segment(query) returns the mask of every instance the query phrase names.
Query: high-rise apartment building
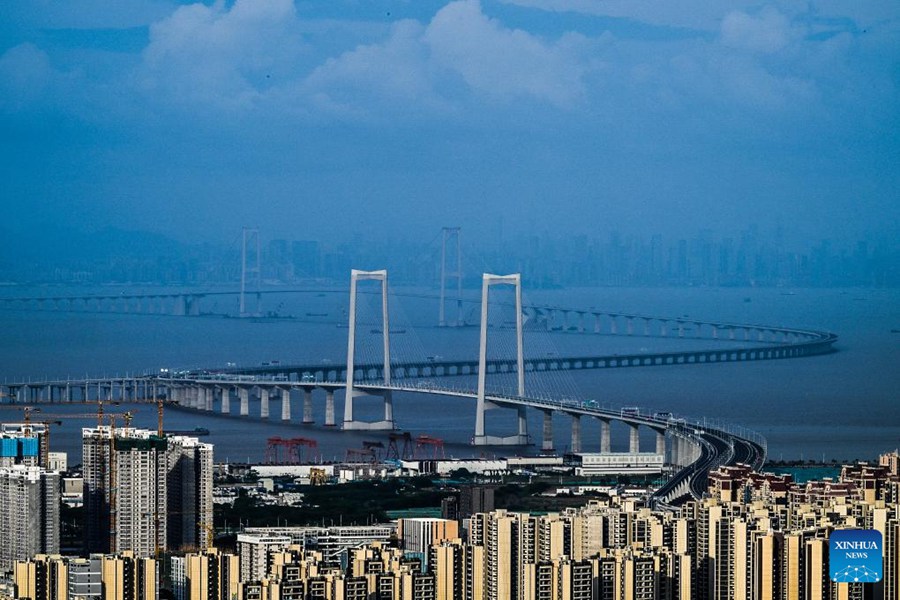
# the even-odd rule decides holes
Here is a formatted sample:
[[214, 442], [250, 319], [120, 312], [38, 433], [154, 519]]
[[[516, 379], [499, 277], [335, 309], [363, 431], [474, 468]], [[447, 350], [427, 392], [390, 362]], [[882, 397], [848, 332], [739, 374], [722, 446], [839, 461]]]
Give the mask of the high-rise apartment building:
[[59, 551], [60, 505], [60, 487], [59, 474], [47, 471], [41, 467], [17, 464], [0, 468], [0, 572], [11, 569], [14, 561], [27, 559], [39, 553], [54, 553]]
[[209, 543], [212, 524], [212, 486], [213, 454], [212, 445], [202, 443], [195, 439], [180, 436], [160, 437], [148, 430], [101, 426], [83, 429], [84, 504], [86, 511], [85, 547], [89, 552], [132, 551], [138, 556], [150, 556], [161, 550], [176, 550], [186, 547], [205, 548]]
[[238, 555], [222, 553], [214, 548], [210, 548], [202, 552], [186, 554], [184, 557], [172, 557], [172, 580], [173, 592], [176, 600], [233, 600], [240, 597], [240, 572]]
[[432, 545], [448, 540], [459, 538], [459, 529], [458, 522], [454, 520], [431, 518], [403, 518], [398, 520], [398, 533], [403, 549], [408, 553], [417, 553], [427, 558], [429, 550]]
[[16, 598], [39, 600], [158, 600], [159, 594], [158, 584], [159, 580], [157, 560], [150, 558], [137, 558], [130, 551], [115, 555], [92, 555], [87, 558], [78, 558], [39, 554], [30, 559], [16, 562], [13, 571], [13, 580]]

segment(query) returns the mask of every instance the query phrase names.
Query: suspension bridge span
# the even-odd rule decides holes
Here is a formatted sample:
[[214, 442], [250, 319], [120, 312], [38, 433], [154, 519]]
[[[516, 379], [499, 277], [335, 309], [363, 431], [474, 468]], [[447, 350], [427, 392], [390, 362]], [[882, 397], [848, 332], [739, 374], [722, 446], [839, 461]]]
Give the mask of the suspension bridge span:
[[[387, 298], [387, 271], [352, 271], [347, 360], [345, 365], [273, 365], [245, 368], [189, 370], [129, 376], [3, 383], [0, 390], [9, 401], [20, 403], [106, 401], [154, 401], [158, 399], [193, 410], [249, 416], [251, 404], [258, 405], [259, 418], [270, 418], [272, 400], [280, 401], [280, 420], [292, 421], [292, 395], [302, 395], [302, 423], [312, 424], [314, 391], [325, 393], [324, 426], [353, 430], [394, 430], [393, 393], [413, 393], [475, 400], [475, 426], [472, 443], [479, 446], [524, 445], [530, 443], [526, 416], [528, 409], [542, 413], [541, 450], [553, 450], [553, 415], [564, 415], [571, 420], [571, 452], [582, 451], [581, 419], [594, 419], [600, 422], [599, 451], [610, 452], [610, 423], [624, 424], [629, 433], [629, 451], [641, 453], [639, 428], [647, 428], [655, 432], [655, 451], [678, 471], [657, 493], [654, 501], [666, 504], [703, 493], [708, 470], [740, 461], [760, 468], [766, 457], [765, 440], [749, 432], [689, 422], [666, 413], [648, 413], [635, 409], [615, 409], [592, 402], [555, 398], [526, 393], [525, 374], [558, 371], [795, 358], [832, 352], [837, 335], [811, 330], [639, 316], [586, 311], [523, 306], [520, 276], [483, 275], [479, 354], [478, 360], [428, 360], [391, 363], [390, 322]], [[683, 335], [687, 323], [710, 340], [723, 339], [746, 342], [745, 346], [630, 355], [527, 358], [523, 352], [523, 333], [528, 320], [544, 329], [582, 333], [616, 333], [624, 323], [622, 335], [648, 335], [655, 324], [661, 335]], [[381, 286], [383, 362], [357, 364], [355, 353], [357, 281], [374, 280]], [[497, 284], [516, 288], [516, 359], [487, 358], [488, 288]], [[498, 409], [515, 410], [517, 418], [513, 432], [495, 436], [486, 431], [485, 412]], [[383, 418], [373, 422], [361, 421], [354, 412], [354, 402], [365, 395], [383, 401]], [[500, 373], [516, 374], [516, 387], [508, 391], [488, 390], [486, 376]], [[432, 379], [468, 375], [478, 377], [476, 390], [437, 384]], [[343, 418], [339, 424], [335, 407], [335, 392], [343, 391]]]

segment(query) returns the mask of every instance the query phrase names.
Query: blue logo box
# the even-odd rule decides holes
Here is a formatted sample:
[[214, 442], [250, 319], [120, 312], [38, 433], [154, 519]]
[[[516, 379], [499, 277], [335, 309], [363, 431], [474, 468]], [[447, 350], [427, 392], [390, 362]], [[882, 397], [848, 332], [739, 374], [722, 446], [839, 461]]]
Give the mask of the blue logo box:
[[880, 532], [875, 530], [848, 529], [833, 531], [829, 539], [829, 564], [832, 581], [841, 583], [858, 582], [873, 583], [881, 580], [883, 569], [883, 557], [882, 536]]

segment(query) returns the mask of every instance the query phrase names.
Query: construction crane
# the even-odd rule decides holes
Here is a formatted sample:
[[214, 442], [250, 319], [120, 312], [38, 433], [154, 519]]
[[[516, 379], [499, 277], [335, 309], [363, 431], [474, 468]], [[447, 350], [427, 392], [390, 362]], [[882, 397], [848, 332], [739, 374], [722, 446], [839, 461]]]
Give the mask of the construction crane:
[[363, 441], [363, 447], [364, 449], [373, 451], [375, 454], [375, 460], [377, 461], [381, 452], [385, 448], [384, 444], [380, 441]]
[[[41, 448], [39, 452], [41, 465], [45, 468], [49, 468], [50, 436], [50, 425], [62, 425], [62, 421], [56, 420], [40, 420], [34, 422], [44, 426], [43, 437], [39, 436]], [[24, 430], [23, 433], [29, 437], [35, 434], [33, 430], [33, 413], [40, 413], [45, 417], [54, 417], [59, 415], [47, 413], [43, 413], [41, 409], [30, 406], [23, 407], [13, 407], [23, 411]]]
[[[386, 460], [392, 459], [397, 460], [408, 460], [412, 458], [412, 438], [409, 432], [393, 432], [389, 434], [389, 442], [385, 457]], [[402, 450], [397, 446], [399, 441], [403, 441]]]
[[345, 461], [348, 463], [361, 462], [376, 463], [376, 454], [374, 450], [365, 448], [361, 449], [347, 448], [345, 456]]
[[[302, 464], [304, 460], [303, 448], [310, 448], [313, 452], [313, 460], [317, 460], [317, 441], [313, 439], [301, 438], [296, 438], [286, 439], [276, 436], [267, 439], [267, 446], [265, 456], [265, 460], [267, 464]], [[283, 448], [286, 454], [282, 460], [281, 451]]]
[[109, 478], [109, 485], [110, 527], [109, 529], [110, 541], [110, 550], [116, 552], [116, 519], [117, 515], [116, 504], [117, 481], [116, 474], [115, 435], [115, 415], [109, 415], [109, 425], [110, 429], [109, 442], [109, 463], [110, 467]]
[[[104, 414], [102, 408], [102, 402], [98, 402], [98, 413], [55, 413], [45, 412], [41, 409], [31, 406], [13, 407], [23, 411], [23, 422], [27, 434], [31, 434], [32, 424], [39, 424], [44, 425], [44, 434], [41, 444], [41, 466], [49, 469], [49, 462], [51, 425], [60, 426], [64, 424], [61, 419], [74, 418], [88, 418], [96, 416], [101, 425]], [[125, 419], [128, 427], [135, 411], [122, 414]], [[35, 413], [41, 414], [42, 420], [34, 420]], [[106, 415], [114, 417], [117, 413], [106, 413]]]
[[315, 467], [310, 469], [309, 477], [310, 479], [310, 484], [314, 486], [323, 485], [327, 482], [327, 478], [326, 473], [324, 468]]
[[423, 458], [436, 460], [445, 458], [444, 449], [444, 443], [443, 439], [438, 438], [426, 435], [420, 435], [416, 437], [415, 456], [418, 460]]

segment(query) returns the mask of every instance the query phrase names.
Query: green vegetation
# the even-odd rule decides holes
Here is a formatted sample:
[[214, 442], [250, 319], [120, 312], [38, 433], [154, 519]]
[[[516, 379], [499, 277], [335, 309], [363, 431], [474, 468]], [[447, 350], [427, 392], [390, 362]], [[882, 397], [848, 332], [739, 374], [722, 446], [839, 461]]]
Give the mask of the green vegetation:
[[393, 479], [320, 486], [301, 486], [296, 490], [304, 494], [304, 505], [298, 507], [263, 505], [242, 492], [232, 507], [216, 506], [216, 527], [233, 526], [240, 522], [248, 526], [270, 526], [279, 522], [291, 525], [328, 524], [361, 524], [389, 520], [385, 511], [438, 506], [441, 500], [449, 492], [439, 487], [428, 476], [409, 479]]

